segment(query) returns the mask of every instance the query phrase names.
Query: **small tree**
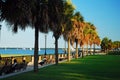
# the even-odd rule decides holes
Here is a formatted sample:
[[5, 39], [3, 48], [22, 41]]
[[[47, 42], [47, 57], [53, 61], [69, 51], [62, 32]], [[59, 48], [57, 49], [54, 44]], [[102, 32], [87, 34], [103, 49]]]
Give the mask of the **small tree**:
[[108, 48], [109, 39], [106, 37], [104, 37], [101, 42], [101, 49], [105, 52], [107, 52]]

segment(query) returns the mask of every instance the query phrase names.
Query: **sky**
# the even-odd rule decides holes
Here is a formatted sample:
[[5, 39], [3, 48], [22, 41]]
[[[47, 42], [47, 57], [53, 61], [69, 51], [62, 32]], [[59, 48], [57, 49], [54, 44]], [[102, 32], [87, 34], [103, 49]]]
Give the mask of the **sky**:
[[[76, 7], [75, 12], [78, 11], [81, 13], [84, 18], [84, 19], [86, 22], [90, 22], [94, 24], [96, 26], [98, 34], [102, 40], [105, 37], [107, 37], [113, 41], [120, 41], [120, 33], [119, 35], [120, 29], [120, 0], [71, 0], [73, 4]], [[0, 47], [13, 47], [30, 48], [34, 47], [34, 29], [28, 28], [24, 31], [19, 30], [17, 34], [14, 34], [8, 26], [7, 24], [6, 26], [6, 22], [2, 22], [2, 28], [0, 32]], [[54, 42], [55, 42], [52, 32], [50, 32], [47, 34], [47, 48], [53, 48], [55, 47]], [[39, 33], [39, 46], [40, 48], [44, 48], [45, 47], [45, 34], [41, 33]], [[65, 46], [65, 40], [64, 42], [62, 35], [59, 40], [59, 44], [58, 47], [60, 48], [64, 48]]]

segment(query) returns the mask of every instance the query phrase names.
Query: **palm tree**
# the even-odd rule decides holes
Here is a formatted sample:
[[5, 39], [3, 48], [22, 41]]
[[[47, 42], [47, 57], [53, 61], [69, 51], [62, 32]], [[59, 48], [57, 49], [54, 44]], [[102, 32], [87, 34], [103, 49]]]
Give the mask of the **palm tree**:
[[48, 10], [48, 15], [50, 20], [49, 21], [50, 30], [54, 31], [53, 32], [53, 35], [55, 39], [55, 57], [56, 55], [55, 60], [57, 66], [58, 63], [58, 40], [62, 33], [62, 31], [63, 25], [62, 27], [63, 22], [63, 18], [61, 18], [65, 15], [63, 14], [64, 12], [64, 7], [63, 2], [64, 4], [63, 0], [49, 0], [48, 3], [48, 7], [49, 5]]
[[1, 18], [4, 20], [9, 23], [9, 26], [10, 24], [13, 31], [14, 32], [16, 33], [18, 31], [18, 27], [19, 28], [23, 30], [25, 30], [28, 25], [30, 25], [30, 27], [33, 26], [31, 27], [35, 29], [35, 43], [34, 50], [35, 48], [34, 53], [34, 71], [37, 72], [38, 70], [38, 50], [39, 46], [38, 48], [39, 31], [46, 32], [48, 32], [45, 30], [47, 29], [43, 27], [46, 26], [47, 26], [47, 15], [46, 17], [47, 9], [47, 5], [43, 3], [45, 3], [45, 1], [41, 0], [42, 1], [36, 0], [16, 0], [10, 1], [12, 0], [6, 0], [3, 5], [2, 8], [1, 13], [2, 11]]
[[[89, 36], [91, 36], [89, 35], [89, 25], [88, 22], [83, 22], [83, 38], [81, 40], [80, 46], [82, 46], [83, 47], [85, 45], [87, 46], [87, 49], [86, 52], [88, 56], [88, 43], [89, 43]], [[82, 52], [82, 57], [84, 56], [83, 52]], [[83, 50], [82, 51], [83, 51]]]
[[94, 38], [93, 43], [94, 49], [93, 54], [95, 54], [95, 45], [99, 46], [101, 42], [99, 37], [97, 33], [96, 36]]
[[113, 49], [117, 49], [120, 48], [120, 41], [116, 41], [112, 42], [113, 44]]
[[84, 55], [84, 47], [86, 44], [87, 48], [86, 53], [88, 53], [88, 49], [89, 37], [90, 36], [89, 33], [89, 27], [87, 22], [82, 22], [82, 33], [81, 40], [79, 44], [81, 46], [82, 50], [81, 58], [82, 57], [83, 59]]
[[96, 27], [91, 23], [87, 23], [89, 28], [88, 27], [88, 32], [89, 38], [88, 43], [90, 46], [90, 55], [91, 53], [92, 48], [91, 50], [93, 42], [96, 35]]
[[70, 41], [72, 33], [72, 29], [73, 29], [71, 20], [73, 15], [74, 9], [75, 9], [73, 5], [70, 1], [71, 0], [69, 0], [65, 2], [64, 5], [64, 16], [65, 14], [64, 19], [64, 24], [63, 22], [64, 26], [63, 24], [64, 28], [63, 34], [64, 40], [66, 40], [68, 43], [68, 63], [70, 60]]
[[[83, 43], [83, 47], [85, 44], [87, 47], [87, 49], [86, 52], [88, 56], [88, 49], [89, 37], [90, 36], [89, 33], [89, 27], [88, 22], [84, 22], [83, 25], [83, 37], [81, 41]], [[83, 54], [82, 58], [84, 56]]]
[[101, 42], [101, 49], [105, 52], [109, 51], [108, 50], [108, 45], [109, 41], [108, 37], [104, 37]]
[[82, 22], [84, 21], [83, 16], [79, 13], [81, 12], [77, 12], [75, 13], [73, 19], [74, 17], [73, 24], [74, 30], [72, 34], [74, 36], [72, 38], [73, 42], [76, 42], [76, 58], [78, 58], [78, 42], [79, 44], [81, 40], [83, 35], [82, 36], [83, 31], [83, 27]]
[[68, 31], [70, 32], [65, 31], [63, 35], [65, 40], [66, 40], [68, 44], [68, 48], [67, 52], [68, 54], [67, 59], [68, 57], [68, 61], [69, 63], [71, 59], [70, 58], [71, 53], [70, 52], [70, 42], [72, 37], [71, 36], [72, 30]]

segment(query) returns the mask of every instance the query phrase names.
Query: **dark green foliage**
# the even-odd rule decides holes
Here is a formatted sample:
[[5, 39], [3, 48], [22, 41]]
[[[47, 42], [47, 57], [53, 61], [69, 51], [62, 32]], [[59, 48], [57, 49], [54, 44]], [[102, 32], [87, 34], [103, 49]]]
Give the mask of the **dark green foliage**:
[[75, 8], [74, 8], [72, 4], [68, 4], [71, 2], [67, 1], [69, 2], [65, 2], [64, 5], [64, 22], [63, 20], [64, 28], [64, 33], [65, 35], [67, 31], [68, 33], [72, 28], [72, 24], [71, 19], [73, 16]]
[[[59, 38], [62, 33], [62, 25], [64, 14], [63, 16], [64, 9], [63, 0], [48, 0], [48, 7], [49, 5], [48, 10], [48, 14], [50, 21], [49, 19], [49, 24], [50, 30], [54, 31], [53, 32], [53, 36], [56, 36], [54, 37]], [[53, 14], [54, 14], [54, 15], [53, 16]]]
[[106, 54], [110, 55], [120, 55], [120, 51], [111, 51]]
[[14, 32], [17, 32], [18, 28], [18, 27], [22, 29], [25, 29], [25, 26], [30, 24], [31, 10], [32, 6], [33, 8], [34, 0], [29, 1], [31, 0], [7, 0], [4, 2], [3, 3], [1, 11], [2, 13], [1, 14], [1, 18], [2, 20], [6, 20], [9, 24], [10, 25], [14, 27], [12, 27]]
[[112, 41], [110, 40], [106, 37], [102, 39], [104, 40], [101, 41], [101, 49], [105, 51], [106, 53], [106, 51], [111, 49], [112, 45]]
[[106, 51], [118, 49], [120, 48], [120, 41], [111, 41], [113, 40], [106, 38], [108, 37], [106, 37], [102, 39], [101, 44], [101, 49], [106, 52]]
[[77, 17], [77, 21], [79, 21], [83, 22], [84, 20], [83, 16], [79, 13], [81, 12], [77, 12], [73, 15], [76, 17]]

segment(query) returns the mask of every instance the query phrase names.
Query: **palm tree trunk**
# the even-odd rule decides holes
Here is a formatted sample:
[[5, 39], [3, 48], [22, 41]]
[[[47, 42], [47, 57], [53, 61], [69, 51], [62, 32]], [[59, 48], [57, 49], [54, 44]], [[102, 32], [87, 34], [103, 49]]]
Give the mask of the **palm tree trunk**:
[[34, 72], [38, 72], [38, 45], [39, 33], [37, 26], [35, 29], [35, 39], [34, 52]]
[[70, 62], [70, 37], [68, 40], [68, 62]]
[[84, 47], [82, 45], [82, 59], [84, 56]]
[[94, 56], [95, 54], [95, 44], [93, 44], [94, 49], [93, 54]]
[[92, 46], [90, 44], [90, 54], [91, 56], [92, 52], [91, 49], [92, 51]]
[[78, 57], [78, 40], [76, 40], [76, 60]]
[[88, 57], [88, 43], [87, 46], [87, 50], [86, 54]]
[[55, 60], [57, 66], [58, 64], [58, 39], [55, 35]]

